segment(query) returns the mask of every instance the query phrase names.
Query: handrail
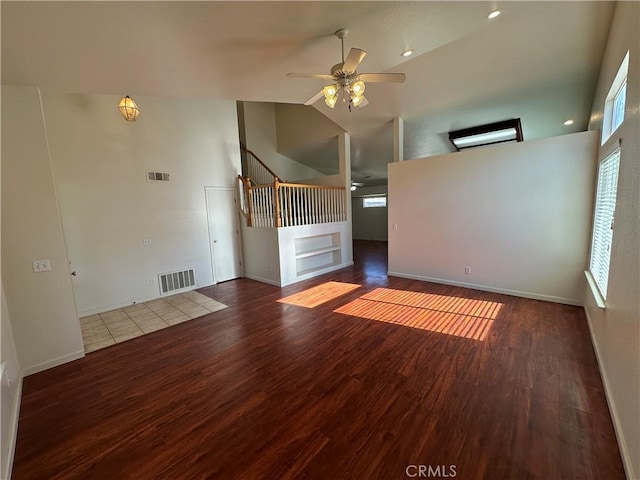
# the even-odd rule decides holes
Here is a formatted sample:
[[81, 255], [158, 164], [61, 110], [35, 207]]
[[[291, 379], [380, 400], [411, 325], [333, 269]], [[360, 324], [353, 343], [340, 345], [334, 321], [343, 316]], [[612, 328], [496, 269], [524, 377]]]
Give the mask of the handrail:
[[[251, 156], [260, 166], [264, 170], [272, 177], [271, 181], [265, 183], [271, 183], [275, 180], [282, 181], [274, 171], [269, 167], [254, 153], [243, 145], [241, 145], [241, 150]], [[264, 178], [263, 172], [257, 172], [257, 175], [252, 176], [251, 170], [256, 170], [249, 164], [247, 164], [247, 176], [256, 184], [258, 184], [260, 180]]]
[[296, 184], [292, 183], [281, 183], [276, 180], [273, 184], [252, 185], [246, 178], [241, 177], [246, 200], [246, 210], [247, 226], [253, 227], [274, 228], [346, 221], [346, 188], [340, 187]]
[[254, 227], [275, 228], [342, 221], [346, 221], [346, 205], [347, 199], [345, 187], [312, 185], [284, 182], [265, 164], [252, 152], [242, 145], [241, 150], [247, 154], [246, 160], [243, 164], [243, 175], [238, 175], [243, 203], [240, 208], [247, 221], [247, 226]]
[[345, 188], [346, 187], [327, 186], [321, 185], [317, 185], [301, 184], [295, 183], [279, 182], [279, 185], [285, 187], [289, 187], [310, 188], [314, 189], [337, 190], [344, 190]]

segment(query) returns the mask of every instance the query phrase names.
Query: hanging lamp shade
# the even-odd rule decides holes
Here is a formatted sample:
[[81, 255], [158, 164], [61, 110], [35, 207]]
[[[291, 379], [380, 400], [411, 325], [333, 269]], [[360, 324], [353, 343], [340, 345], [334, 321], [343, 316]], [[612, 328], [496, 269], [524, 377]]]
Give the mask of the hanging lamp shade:
[[353, 93], [350, 96], [352, 104], [356, 107], [360, 105], [365, 97], [357, 95]]
[[337, 95], [339, 88], [337, 84], [330, 84], [332, 85], [328, 85], [323, 88], [323, 93], [325, 97], [325, 99], [329, 99]]
[[134, 100], [127, 95], [120, 100], [118, 108], [120, 112], [126, 121], [131, 122], [135, 122], [140, 114], [140, 110]]
[[325, 98], [325, 102], [330, 108], [334, 108], [335, 105], [338, 99], [338, 95], [336, 92], [333, 96], [327, 97]]
[[352, 84], [350, 89], [352, 93], [356, 95], [357, 96], [361, 96], [364, 94], [365, 88], [365, 84], [363, 81], [359, 80]]

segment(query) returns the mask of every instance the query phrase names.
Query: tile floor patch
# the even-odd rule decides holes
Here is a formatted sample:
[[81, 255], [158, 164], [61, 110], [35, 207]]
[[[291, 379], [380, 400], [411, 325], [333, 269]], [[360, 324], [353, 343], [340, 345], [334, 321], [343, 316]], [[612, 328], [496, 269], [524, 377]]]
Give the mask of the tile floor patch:
[[149, 333], [227, 308], [227, 306], [209, 297], [194, 291], [190, 291], [182, 294], [178, 294], [81, 318], [80, 321], [85, 350], [87, 353]]

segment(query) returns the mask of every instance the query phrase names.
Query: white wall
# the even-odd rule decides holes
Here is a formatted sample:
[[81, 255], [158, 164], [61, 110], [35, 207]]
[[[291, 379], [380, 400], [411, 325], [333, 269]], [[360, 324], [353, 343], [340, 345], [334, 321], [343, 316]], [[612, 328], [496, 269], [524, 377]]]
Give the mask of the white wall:
[[[589, 233], [594, 184], [597, 135], [592, 131], [577, 134], [493, 147], [389, 164], [389, 274], [454, 284], [571, 304], [583, 304], [583, 272], [589, 244]], [[465, 266], [471, 266], [471, 274], [465, 275]]]
[[[240, 164], [239, 147], [235, 102], [204, 99], [134, 97], [142, 112], [136, 123], [125, 122], [116, 108], [119, 98], [111, 95], [88, 95], [43, 91], [44, 113], [71, 266], [78, 273], [74, 280], [78, 311], [81, 316], [155, 298], [160, 295], [157, 279], [158, 274], [196, 267], [197, 287], [213, 283], [204, 186], [235, 187]], [[170, 182], [147, 182], [146, 171], [170, 172]], [[152, 245], [144, 246], [143, 239], [151, 239]]]
[[367, 240], [388, 241], [388, 207], [363, 208], [363, 197], [376, 194], [387, 195], [387, 186], [379, 186], [377, 187], [359, 187], [356, 191], [351, 192], [352, 210], [353, 239]]
[[18, 361], [4, 289], [0, 281], [1, 297], [1, 315], [0, 319], [1, 333], [1, 342], [0, 359], [2, 364], [1, 387], [1, 398], [0, 402], [1, 412], [0, 424], [1, 428], [0, 445], [0, 472], [1, 478], [9, 479], [12, 465], [17, 431], [21, 394], [22, 375]]
[[246, 220], [242, 217], [242, 235], [244, 266], [244, 277], [277, 286], [281, 285], [279, 250], [278, 239], [278, 229], [274, 228], [262, 228], [246, 227]]
[[609, 141], [599, 150], [599, 159], [604, 158], [617, 143], [618, 139], [622, 139], [618, 190], [606, 309], [597, 308], [591, 293], [586, 287], [585, 304], [604, 382], [628, 478], [633, 479], [640, 478], [640, 215], [640, 40], [638, 25], [640, 14], [640, 4], [636, 2], [618, 2], [615, 11], [596, 92], [589, 128], [600, 133], [605, 98], [625, 54], [629, 50], [629, 65], [625, 120]]
[[301, 146], [305, 146], [314, 144], [321, 140], [332, 138], [344, 132], [344, 130], [335, 123], [312, 106], [293, 104], [276, 104], [275, 109], [276, 117], [277, 145], [278, 151], [287, 151]]
[[278, 153], [277, 148], [276, 115], [276, 108], [274, 103], [248, 102], [243, 102], [244, 120], [244, 132], [246, 140], [246, 147], [272, 169], [282, 180], [291, 182], [323, 175], [321, 173]]
[[[2, 199], [2, 277], [19, 363], [24, 373], [29, 374], [83, 356], [84, 351], [74, 299], [57, 198], [43, 122], [38, 88], [20, 87], [2, 85]], [[33, 273], [32, 260], [50, 259], [52, 271]]]

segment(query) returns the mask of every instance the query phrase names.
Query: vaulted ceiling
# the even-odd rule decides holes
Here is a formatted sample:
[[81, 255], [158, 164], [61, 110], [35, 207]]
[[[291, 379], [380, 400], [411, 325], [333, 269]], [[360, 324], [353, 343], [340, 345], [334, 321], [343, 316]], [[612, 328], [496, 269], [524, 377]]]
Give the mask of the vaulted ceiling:
[[[367, 84], [368, 106], [350, 112], [340, 103], [332, 111], [321, 100], [313, 106], [351, 134], [353, 178], [358, 181], [369, 175], [371, 184], [385, 182], [386, 164], [393, 159], [393, 117], [404, 119], [406, 159], [453, 151], [446, 134], [451, 130], [517, 117], [521, 118], [526, 140], [585, 130], [614, 6], [614, 2], [483, 2], [294, 2], [2, 2], [2, 83], [23, 84], [69, 92], [215, 98], [283, 103], [303, 103], [324, 85], [322, 80], [285, 78], [287, 72], [328, 73], [332, 65], [340, 61], [340, 42], [332, 33], [343, 26], [350, 30], [344, 48], [357, 47], [368, 51], [359, 72], [406, 72], [405, 84]], [[491, 21], [487, 14], [496, 7], [503, 13]], [[410, 47], [415, 53], [406, 59], [399, 54]], [[575, 120], [572, 126], [562, 125], [568, 119]]]

